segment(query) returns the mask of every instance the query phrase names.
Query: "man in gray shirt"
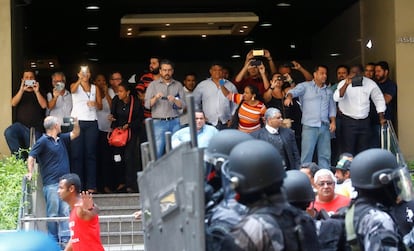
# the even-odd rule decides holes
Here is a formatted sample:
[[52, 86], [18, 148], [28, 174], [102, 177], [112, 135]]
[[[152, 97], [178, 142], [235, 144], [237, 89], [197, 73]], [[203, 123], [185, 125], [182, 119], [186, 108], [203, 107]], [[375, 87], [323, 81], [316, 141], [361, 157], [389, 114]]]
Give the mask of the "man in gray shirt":
[[160, 78], [151, 82], [147, 89], [145, 97], [145, 106], [147, 109], [151, 109], [152, 116], [154, 123], [154, 129], [157, 151], [157, 158], [161, 157], [165, 151], [165, 133], [169, 130], [172, 134], [180, 128], [179, 118], [180, 110], [185, 106], [183, 85], [178, 81], [173, 79], [172, 76], [174, 72], [174, 66], [172, 62], [168, 60], [162, 60], [160, 63]]
[[209, 70], [211, 77], [205, 80], [200, 82], [195, 89], [193, 93], [195, 101], [196, 108], [201, 110], [205, 113], [207, 120], [219, 130], [227, 128], [227, 124], [231, 119], [233, 113], [235, 109], [235, 104], [225, 97], [221, 90], [221, 86], [225, 86], [229, 92], [233, 93], [237, 93], [237, 89], [234, 84], [229, 81], [230, 80], [223, 79], [222, 65], [216, 62], [211, 65], [210, 70]]

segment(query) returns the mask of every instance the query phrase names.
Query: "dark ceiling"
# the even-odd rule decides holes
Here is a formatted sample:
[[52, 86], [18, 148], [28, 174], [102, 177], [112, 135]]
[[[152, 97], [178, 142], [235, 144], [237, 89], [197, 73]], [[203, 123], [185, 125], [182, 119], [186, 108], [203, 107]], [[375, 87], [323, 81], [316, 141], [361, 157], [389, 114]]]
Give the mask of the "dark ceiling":
[[[22, 8], [23, 17], [22, 22], [24, 26], [23, 33], [26, 58], [38, 58], [57, 57], [61, 64], [70, 64], [84, 61], [90, 58], [98, 58], [100, 63], [106, 64], [131, 63], [147, 60], [150, 55], [157, 55], [177, 61], [212, 60], [230, 60], [231, 55], [237, 52], [241, 54], [243, 58], [249, 49], [256, 48], [267, 48], [279, 59], [310, 59], [312, 35], [316, 33], [340, 13], [358, 0], [211, 0], [207, 1], [199, 0], [172, 0], [168, 1], [158, 0], [107, 0], [103, 1], [73, 0], [19, 0], [22, 2], [14, 8]], [[183, 13], [206, 12], [241, 12], [250, 11], [259, 16], [259, 23], [248, 36], [256, 40], [254, 45], [244, 45], [244, 36], [219, 36], [203, 38], [199, 37], [171, 37], [163, 40], [157, 37], [128, 39], [120, 38], [120, 19], [124, 14], [145, 13]], [[85, 6], [92, 1], [101, 7], [101, 11], [86, 11]], [[100, 25], [100, 31], [86, 31], [86, 25]], [[274, 25], [270, 28], [259, 27], [260, 22], [270, 22]], [[280, 7], [276, 5], [281, 2], [290, 3], [292, 7]], [[93, 48], [85, 44], [92, 41], [99, 44]], [[296, 44], [296, 48], [291, 48], [291, 43]]]

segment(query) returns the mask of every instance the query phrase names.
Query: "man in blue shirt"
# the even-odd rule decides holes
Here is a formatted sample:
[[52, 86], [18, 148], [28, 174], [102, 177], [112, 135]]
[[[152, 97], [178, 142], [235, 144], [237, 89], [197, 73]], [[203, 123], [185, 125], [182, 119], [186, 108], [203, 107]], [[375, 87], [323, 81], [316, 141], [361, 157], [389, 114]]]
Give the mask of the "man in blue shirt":
[[[207, 148], [210, 141], [210, 140], [214, 135], [218, 133], [218, 131], [215, 127], [210, 125], [206, 125], [206, 118], [203, 111], [196, 111], [195, 114], [196, 125], [197, 133], [197, 137], [198, 147], [203, 148]], [[172, 148], [174, 148], [184, 142], [191, 141], [190, 128], [186, 127], [179, 130], [172, 135]]]
[[[70, 172], [70, 168], [68, 150], [70, 141], [79, 136], [80, 132], [79, 124], [77, 118], [74, 119], [73, 131], [66, 133], [61, 133], [61, 125], [58, 118], [53, 116], [49, 116], [44, 119], [43, 125], [46, 131], [33, 146], [31, 150], [27, 161], [28, 165], [28, 171], [27, 178], [31, 179], [33, 174], [35, 161], [38, 162], [43, 183], [43, 191], [46, 203], [46, 217], [65, 217], [69, 216], [69, 208], [68, 204], [60, 199], [57, 192], [58, 188], [59, 180], [61, 176]], [[47, 225], [49, 233], [58, 243], [66, 243], [70, 238], [69, 229], [67, 221], [63, 221], [59, 223], [53, 222], [48, 222]]]
[[317, 147], [318, 165], [323, 168], [330, 168], [331, 151], [330, 144], [331, 133], [335, 132], [336, 126], [335, 118], [336, 116], [336, 106], [333, 97], [333, 91], [325, 84], [327, 77], [327, 67], [323, 65], [319, 65], [315, 67], [313, 75], [314, 79], [311, 81], [301, 83], [287, 93], [284, 103], [287, 106], [291, 106], [293, 97], [299, 97], [299, 100], [302, 105], [302, 120], [301, 163], [312, 162], [315, 146]]

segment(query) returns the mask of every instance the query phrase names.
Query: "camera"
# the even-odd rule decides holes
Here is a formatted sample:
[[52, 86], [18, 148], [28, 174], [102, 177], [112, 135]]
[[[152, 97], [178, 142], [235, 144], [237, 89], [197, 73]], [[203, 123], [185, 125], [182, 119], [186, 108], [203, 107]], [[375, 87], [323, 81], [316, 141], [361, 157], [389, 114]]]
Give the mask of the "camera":
[[279, 76], [278, 75], [277, 80], [285, 82], [286, 81], [286, 77], [284, 76]]
[[63, 91], [61, 90], [65, 89], [65, 83], [61, 82], [57, 82], [55, 88], [57, 91]]
[[63, 120], [63, 122], [61, 126], [61, 130], [64, 134], [64, 132], [69, 132], [73, 130], [74, 122], [74, 118], [72, 117], [64, 117]]
[[264, 56], [264, 50], [262, 49], [254, 49], [253, 52], [253, 56]]
[[25, 80], [24, 83], [25, 86], [29, 87], [33, 87], [36, 81], [34, 80]]
[[356, 76], [352, 78], [352, 87], [361, 87], [362, 85], [363, 77], [361, 76]]
[[262, 61], [260, 60], [254, 60], [250, 62], [251, 67], [252, 66], [256, 66], [256, 67], [261, 65], [262, 63]]
[[290, 68], [294, 68], [294, 64], [291, 62], [286, 62], [282, 64], [283, 67]]

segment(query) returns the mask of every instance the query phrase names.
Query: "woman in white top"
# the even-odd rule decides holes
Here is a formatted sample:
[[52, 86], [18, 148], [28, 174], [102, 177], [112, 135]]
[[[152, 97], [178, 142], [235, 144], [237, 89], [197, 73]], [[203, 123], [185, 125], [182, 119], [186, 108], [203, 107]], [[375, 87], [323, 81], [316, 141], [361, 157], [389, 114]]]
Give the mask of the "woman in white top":
[[113, 181], [113, 158], [114, 154], [108, 142], [108, 134], [111, 130], [111, 122], [108, 117], [111, 113], [111, 108], [112, 98], [109, 91], [108, 84], [106, 78], [103, 74], [97, 74], [94, 79], [93, 83], [97, 86], [97, 88], [101, 95], [102, 101], [102, 110], [97, 110], [97, 117], [99, 132], [97, 148], [97, 182], [98, 190], [103, 190], [104, 193], [111, 193], [115, 185]]
[[72, 100], [73, 106], [71, 116], [78, 118], [81, 131], [80, 136], [71, 142], [71, 171], [78, 174], [85, 189], [92, 193], [96, 192], [97, 187], [96, 182], [96, 150], [98, 135], [97, 110], [102, 110], [102, 102], [101, 93], [97, 89], [95, 85], [90, 83], [90, 78], [91, 74], [88, 67], [82, 66], [80, 71], [78, 73], [78, 80], [70, 85], [70, 89], [72, 96]]

